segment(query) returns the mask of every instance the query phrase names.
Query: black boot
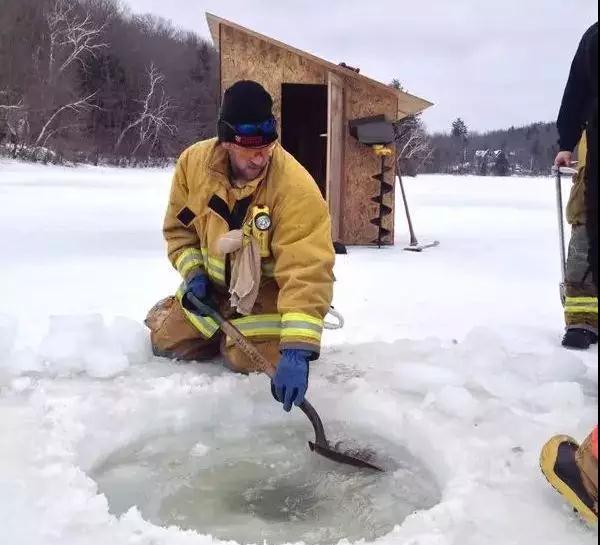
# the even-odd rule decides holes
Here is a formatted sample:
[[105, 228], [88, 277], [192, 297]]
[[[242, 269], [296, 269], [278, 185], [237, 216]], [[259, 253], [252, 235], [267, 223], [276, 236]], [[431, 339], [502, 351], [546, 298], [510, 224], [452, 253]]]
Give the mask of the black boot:
[[338, 255], [347, 255], [347, 249], [345, 245], [343, 243], [339, 242], [334, 242], [333, 244], [335, 252]]
[[578, 328], [573, 328], [567, 330], [562, 342], [562, 345], [567, 348], [582, 350], [587, 350], [594, 344], [598, 344], [598, 335], [586, 329]]

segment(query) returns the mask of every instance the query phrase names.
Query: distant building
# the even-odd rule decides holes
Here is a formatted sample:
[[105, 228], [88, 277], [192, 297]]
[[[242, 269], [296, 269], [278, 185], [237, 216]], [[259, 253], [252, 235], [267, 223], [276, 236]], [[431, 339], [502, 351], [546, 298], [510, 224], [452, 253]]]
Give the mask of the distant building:
[[484, 176], [490, 175], [497, 176], [508, 176], [511, 172], [511, 166], [506, 153], [502, 150], [488, 150], [477, 150], [475, 153], [475, 158], [474, 165], [476, 174]]

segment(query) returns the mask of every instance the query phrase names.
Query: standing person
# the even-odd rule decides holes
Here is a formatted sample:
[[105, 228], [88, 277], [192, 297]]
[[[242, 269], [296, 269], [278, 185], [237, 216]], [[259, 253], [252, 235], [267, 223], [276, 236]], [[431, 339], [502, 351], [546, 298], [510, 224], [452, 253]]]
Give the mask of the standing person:
[[[566, 304], [567, 324], [567, 333], [564, 340], [566, 346], [574, 348], [587, 348], [598, 341], [598, 329], [597, 325], [598, 307], [597, 291], [598, 281], [598, 172], [597, 168], [598, 152], [598, 23], [594, 23], [584, 35], [573, 60], [569, 77], [564, 93], [557, 123], [560, 149], [555, 161], [555, 167], [571, 166], [574, 149], [585, 130], [587, 137], [585, 166], [580, 172], [582, 184], [581, 199], [583, 206], [579, 207], [585, 222], [586, 230], [580, 224], [575, 227], [570, 251], [571, 269], [567, 285], [567, 300]], [[583, 275], [579, 264], [588, 261]], [[580, 259], [582, 254], [588, 257], [584, 260]], [[580, 314], [579, 324], [576, 315]], [[591, 288], [595, 293], [589, 294]]]
[[575, 177], [567, 209], [567, 220], [572, 228], [567, 264], [565, 315], [566, 332], [562, 342], [566, 348], [586, 350], [598, 342], [598, 294], [597, 285], [593, 277], [590, 259], [591, 247], [587, 224], [586, 187], [589, 181], [587, 174], [587, 140], [585, 132], [578, 146], [578, 173]]
[[[598, 172], [597, 167], [598, 139], [598, 25], [596, 22], [584, 35], [574, 58], [559, 115], [558, 124], [561, 150], [555, 161], [557, 167], [570, 165], [574, 148], [585, 130], [587, 135], [587, 152], [584, 171], [585, 191], [585, 209], [588, 251], [587, 255], [588, 271], [596, 288], [595, 313], [597, 317], [598, 255]], [[569, 436], [555, 436], [543, 448], [540, 461], [542, 471], [550, 483], [583, 518], [591, 523], [597, 523], [598, 513], [598, 428], [596, 427], [581, 446]], [[594, 309], [594, 303], [590, 305], [582, 314]], [[587, 300], [581, 305], [588, 306]]]
[[217, 309], [255, 343], [258, 349], [276, 370], [272, 383], [273, 394], [286, 411], [302, 403], [308, 386], [309, 362], [319, 357], [324, 318], [332, 301], [334, 253], [328, 208], [315, 182], [304, 168], [278, 144], [277, 122], [272, 113], [272, 98], [260, 84], [241, 80], [225, 91], [218, 121], [218, 138], [197, 143], [184, 151], [177, 163], [163, 229], [170, 261], [181, 275], [183, 282], [176, 295], [162, 300], [150, 310], [145, 323], [150, 328], [153, 350], [156, 355], [179, 360], [207, 360], [220, 352], [232, 370], [243, 372], [258, 371], [241, 351], [219, 332], [218, 326], [211, 318], [195, 314], [189, 303], [190, 294]]

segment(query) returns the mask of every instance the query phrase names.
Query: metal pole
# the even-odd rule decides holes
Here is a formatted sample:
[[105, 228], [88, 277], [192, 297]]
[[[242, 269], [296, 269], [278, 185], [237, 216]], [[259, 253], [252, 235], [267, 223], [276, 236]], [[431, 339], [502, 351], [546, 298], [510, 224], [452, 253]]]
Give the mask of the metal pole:
[[562, 283], [562, 287], [566, 283], [567, 273], [567, 257], [565, 243], [564, 210], [563, 206], [562, 183], [561, 169], [556, 168], [556, 190], [557, 214], [559, 233], [559, 237]]
[[418, 242], [413, 226], [409, 209], [406, 194], [401, 176], [399, 171], [397, 175], [398, 177], [399, 183], [403, 200], [404, 205], [409, 228], [410, 238], [410, 246], [417, 246]]

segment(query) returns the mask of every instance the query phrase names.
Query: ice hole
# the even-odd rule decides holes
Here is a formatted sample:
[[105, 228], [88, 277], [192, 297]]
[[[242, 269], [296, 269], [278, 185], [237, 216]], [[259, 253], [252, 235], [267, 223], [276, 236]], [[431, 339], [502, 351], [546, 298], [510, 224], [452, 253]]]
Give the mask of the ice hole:
[[354, 542], [360, 539], [372, 540], [387, 534], [413, 512], [430, 508], [440, 502], [440, 490], [431, 473], [406, 448], [363, 433], [348, 443], [349, 448], [367, 447], [386, 468], [386, 473], [377, 473], [340, 465], [313, 454], [308, 450], [306, 428], [299, 425], [295, 427], [267, 426], [254, 429], [245, 437], [226, 437], [206, 431], [156, 437], [142, 441], [114, 453], [92, 472], [101, 492], [107, 496], [112, 514], [120, 515], [135, 505], [147, 520], [159, 526], [172, 526], [242, 543], [278, 544], [302, 541], [310, 545], [335, 543], [344, 538]]

